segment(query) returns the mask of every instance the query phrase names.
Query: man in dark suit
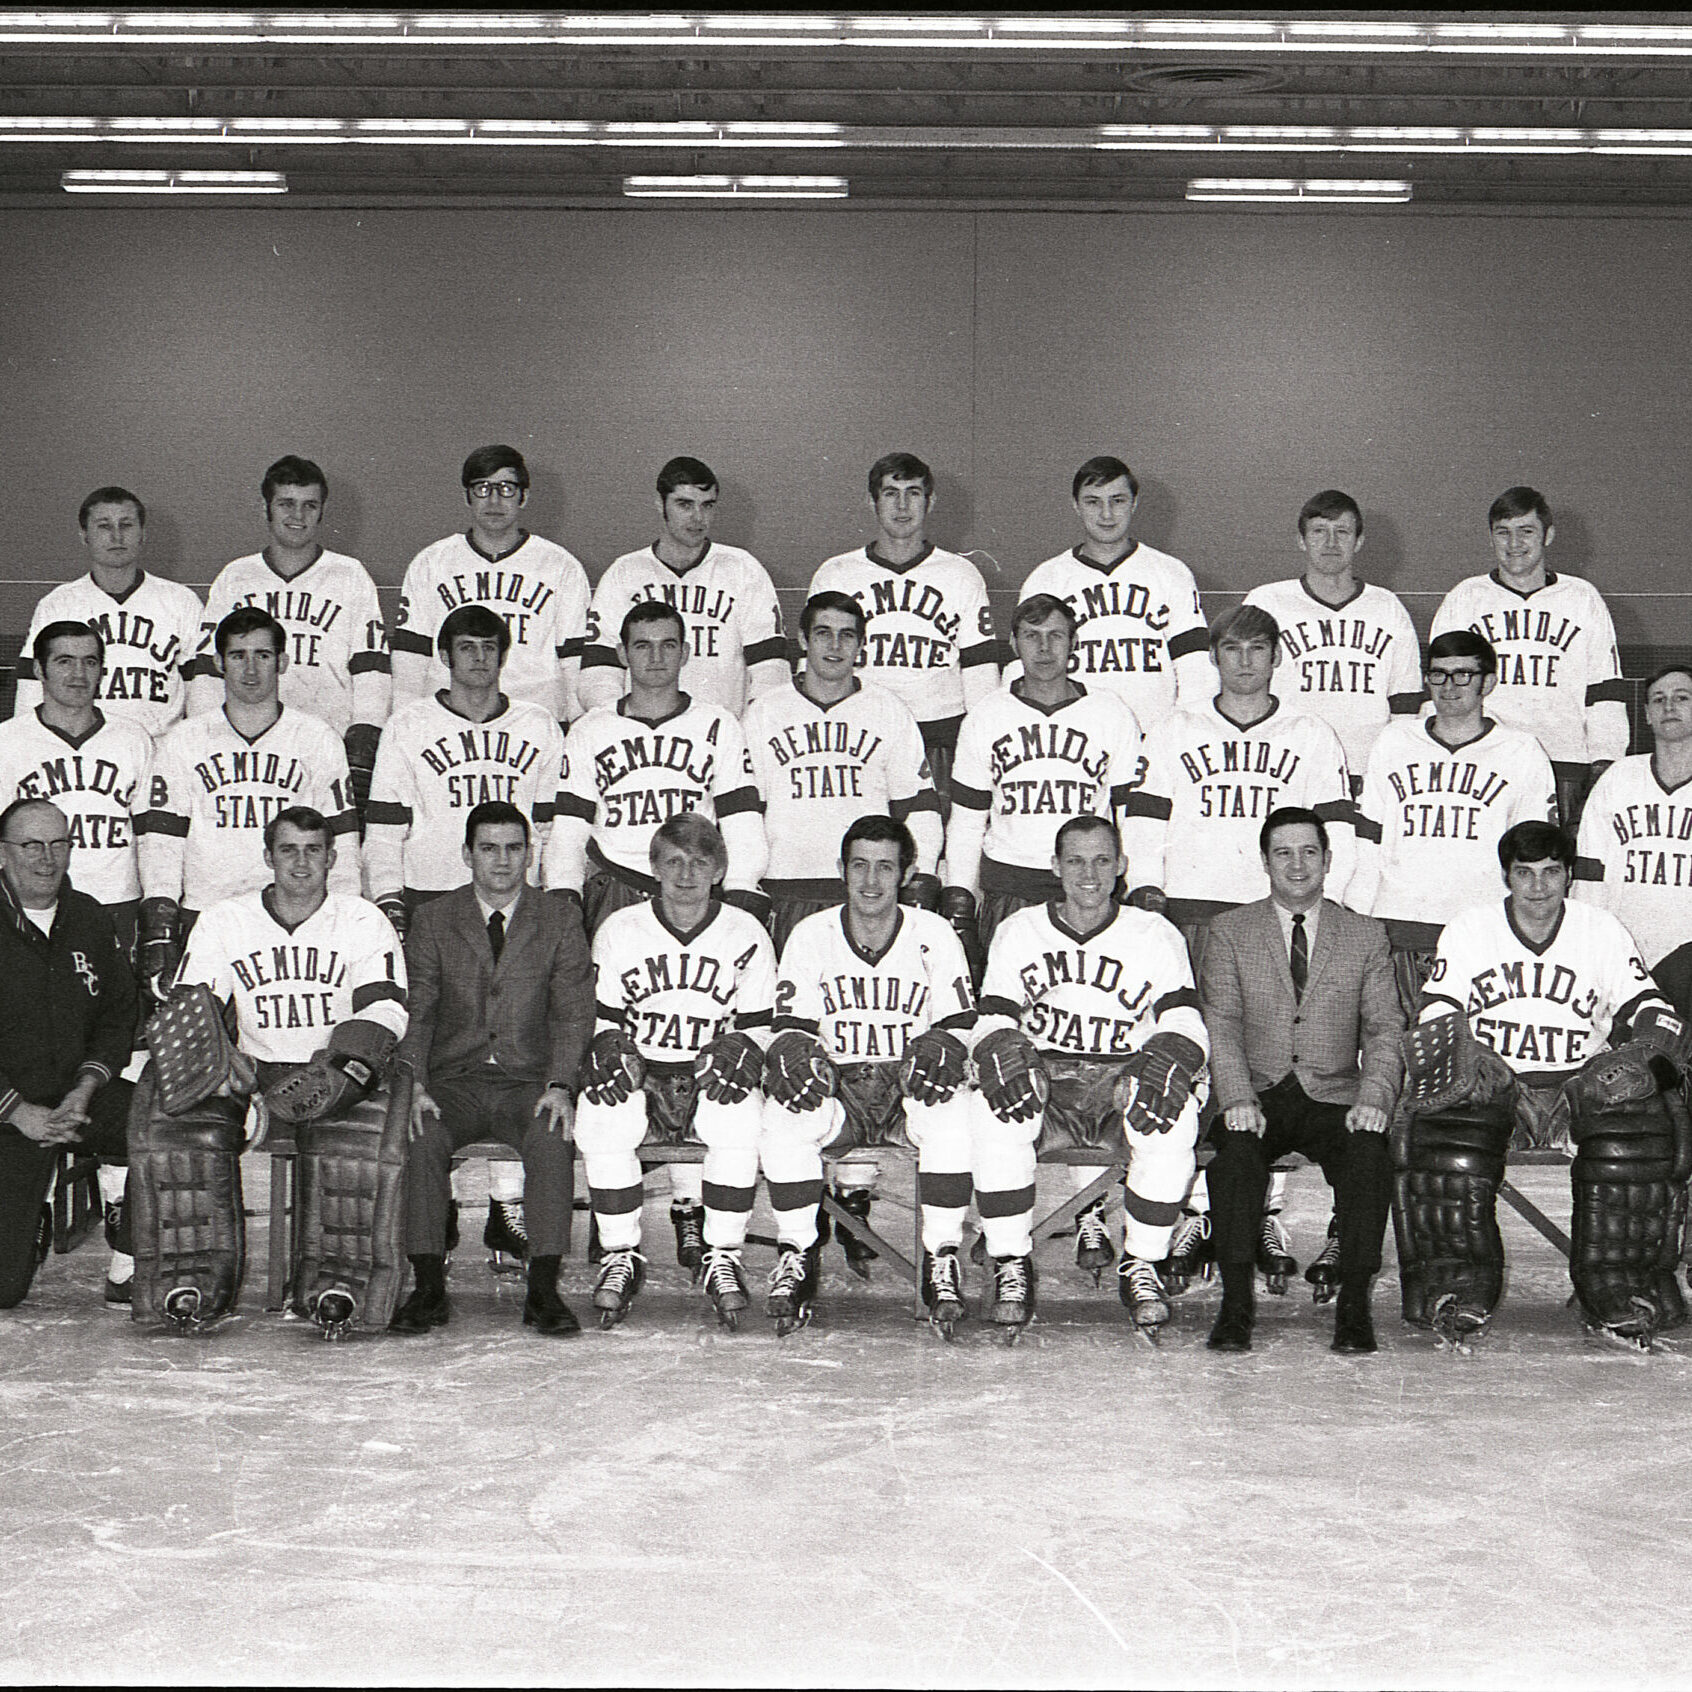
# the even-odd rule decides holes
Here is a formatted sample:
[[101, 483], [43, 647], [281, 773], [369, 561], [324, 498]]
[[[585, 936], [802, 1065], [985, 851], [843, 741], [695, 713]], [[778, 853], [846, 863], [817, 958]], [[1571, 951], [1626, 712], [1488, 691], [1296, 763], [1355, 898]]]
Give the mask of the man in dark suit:
[[1200, 996], [1211, 1044], [1212, 1096], [1220, 1115], [1211, 1135], [1217, 1152], [1208, 1173], [1215, 1248], [1223, 1279], [1223, 1305], [1207, 1344], [1219, 1351], [1249, 1351], [1254, 1317], [1254, 1261], [1260, 1217], [1271, 1162], [1294, 1150], [1319, 1163], [1335, 1194], [1340, 1283], [1333, 1350], [1370, 1353], [1376, 1349], [1369, 1304], [1371, 1278], [1378, 1272], [1393, 1183], [1387, 1131], [1400, 1080], [1402, 1016], [1384, 926], [1322, 897], [1331, 858], [1326, 828], [1314, 811], [1284, 807], [1270, 814], [1259, 836], [1271, 896], [1224, 913], [1213, 921], [1202, 964]]
[[390, 1324], [393, 1332], [419, 1335], [448, 1322], [445, 1257], [452, 1154], [466, 1144], [495, 1138], [522, 1151], [530, 1249], [524, 1323], [544, 1334], [574, 1333], [579, 1324], [556, 1290], [571, 1199], [573, 1156], [571, 1092], [594, 1024], [594, 978], [578, 908], [526, 883], [533, 852], [528, 819], [516, 805], [487, 801], [469, 812], [463, 856], [472, 877], [468, 885], [418, 907], [405, 942], [412, 1017], [399, 1054], [415, 1073], [407, 1175], [408, 1251], [417, 1284]]

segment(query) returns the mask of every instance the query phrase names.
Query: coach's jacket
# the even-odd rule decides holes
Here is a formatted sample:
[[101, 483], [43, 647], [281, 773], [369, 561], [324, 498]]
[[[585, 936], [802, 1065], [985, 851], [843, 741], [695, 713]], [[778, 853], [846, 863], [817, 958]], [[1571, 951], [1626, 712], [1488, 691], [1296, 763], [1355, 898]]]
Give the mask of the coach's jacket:
[[1383, 924], [1325, 899], [1321, 903], [1304, 998], [1295, 1000], [1286, 943], [1271, 899], [1263, 899], [1220, 914], [1212, 921], [1202, 958], [1200, 996], [1211, 1043], [1212, 1097], [1218, 1111], [1254, 1102], [1258, 1094], [1292, 1073], [1312, 1100], [1349, 1106], [1359, 1102], [1392, 1111], [1403, 1071], [1399, 1038], [1404, 1022]]
[[594, 976], [580, 914], [574, 902], [526, 885], [509, 916], [506, 936], [497, 966], [473, 885], [467, 885], [418, 907], [405, 942], [411, 1015], [399, 1055], [412, 1066], [418, 1085], [479, 1071], [492, 1056], [501, 1073], [521, 1080], [574, 1085], [595, 1020]]

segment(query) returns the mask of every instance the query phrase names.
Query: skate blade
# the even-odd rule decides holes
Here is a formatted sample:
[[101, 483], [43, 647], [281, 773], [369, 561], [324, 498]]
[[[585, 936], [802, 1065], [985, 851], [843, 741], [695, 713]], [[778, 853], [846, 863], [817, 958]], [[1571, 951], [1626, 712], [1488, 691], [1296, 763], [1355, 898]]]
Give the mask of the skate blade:
[[496, 1250], [487, 1258], [487, 1268], [493, 1276], [499, 1279], [519, 1279], [525, 1276], [524, 1260]]
[[932, 1312], [929, 1317], [930, 1326], [946, 1343], [954, 1343], [956, 1336], [956, 1328], [965, 1318], [966, 1313], [961, 1311], [945, 1313]]
[[717, 1320], [720, 1328], [732, 1333], [738, 1332], [741, 1312], [737, 1310], [726, 1310], [719, 1308], [716, 1312]]
[[784, 1339], [808, 1326], [812, 1319], [814, 1311], [810, 1304], [805, 1304], [794, 1314], [775, 1317], [777, 1339]]
[[1314, 1305], [1321, 1306], [1333, 1302], [1337, 1295], [1337, 1286], [1333, 1283], [1321, 1282], [1312, 1284], [1312, 1300]]
[[1273, 1296], [1285, 1296], [1287, 1289], [1287, 1274], [1283, 1271], [1264, 1272], [1265, 1292]]
[[608, 1331], [620, 1324], [627, 1312], [621, 1310], [601, 1309], [599, 1313], [598, 1324], [602, 1331]]
[[846, 1265], [849, 1271], [866, 1284], [870, 1283], [872, 1278], [869, 1259], [861, 1262], [848, 1258]]
[[319, 1295], [313, 1303], [310, 1314], [326, 1342], [337, 1342], [344, 1339], [357, 1318], [357, 1304], [351, 1294], [341, 1289], [331, 1289]]
[[1131, 1329], [1136, 1340], [1145, 1347], [1154, 1352], [1160, 1350], [1162, 1325], [1144, 1325], [1131, 1321]]

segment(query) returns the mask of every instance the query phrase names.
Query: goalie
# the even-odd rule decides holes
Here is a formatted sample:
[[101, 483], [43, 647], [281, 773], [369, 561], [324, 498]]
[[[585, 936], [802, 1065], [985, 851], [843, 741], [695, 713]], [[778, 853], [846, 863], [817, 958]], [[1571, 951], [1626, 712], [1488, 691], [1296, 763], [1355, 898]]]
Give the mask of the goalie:
[[1583, 1317], [1594, 1333], [1647, 1350], [1656, 1331], [1684, 1321], [1684, 1304], [1675, 1280], [1692, 1146], [1682, 1088], [1691, 1043], [1684, 1023], [1662, 998], [1631, 937], [1616, 919], [1592, 905], [1566, 900], [1575, 861], [1574, 840], [1550, 823], [1523, 822], [1506, 831], [1497, 848], [1509, 896], [1462, 912], [1443, 931], [1417, 1025], [1406, 1035], [1407, 1107], [1394, 1134], [1395, 1210], [1405, 1320], [1435, 1327], [1454, 1344], [1484, 1328], [1502, 1293], [1503, 1251], [1494, 1210], [1508, 1149], [1574, 1149], [1570, 1273]]
[[[391, 1318], [405, 1268], [403, 1177], [410, 1081], [402, 1070], [389, 1087], [390, 1059], [408, 1023], [404, 955], [390, 922], [367, 900], [326, 891], [335, 856], [329, 822], [313, 808], [291, 806], [270, 821], [264, 838], [270, 885], [209, 907], [193, 931], [176, 988], [146, 1034], [154, 1060], [138, 1088], [130, 1140], [137, 1267], [133, 1315], [193, 1329], [233, 1308], [241, 1280], [244, 1250], [239, 1169], [243, 1119], [253, 1121], [255, 1146], [268, 1130], [297, 1142], [296, 1230], [300, 1244], [291, 1291], [293, 1308], [336, 1339], [353, 1326], [381, 1331]], [[236, 1045], [232, 1051], [212, 1001], [230, 1005]]]

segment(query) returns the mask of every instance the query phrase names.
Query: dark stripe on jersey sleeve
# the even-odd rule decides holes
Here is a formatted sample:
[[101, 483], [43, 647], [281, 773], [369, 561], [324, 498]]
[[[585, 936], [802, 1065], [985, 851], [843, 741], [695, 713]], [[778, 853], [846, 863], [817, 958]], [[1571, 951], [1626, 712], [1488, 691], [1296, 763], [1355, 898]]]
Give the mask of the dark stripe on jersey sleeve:
[[981, 1016], [1002, 1016], [1010, 1018], [1014, 1022], [1020, 1022], [1021, 1007], [1012, 1001], [995, 995], [982, 996], [979, 1006]]
[[206, 678], [217, 678], [220, 672], [211, 654], [199, 654], [189, 660], [184, 666], [184, 673], [189, 679]]
[[797, 1031], [816, 1038], [820, 1033], [820, 1024], [817, 1020], [789, 1015], [784, 1015], [773, 1019], [772, 1026], [775, 1032]]
[[354, 987], [350, 1004], [355, 1015], [374, 1003], [381, 1000], [391, 1000], [405, 1007], [409, 1006], [406, 992], [391, 981], [382, 981]]
[[1125, 805], [1134, 788], [1127, 784], [1119, 784], [1111, 788], [1110, 793], [1111, 804], [1114, 809], [1120, 812]]
[[1382, 825], [1358, 813], [1355, 818], [1355, 831], [1358, 838], [1377, 845], [1381, 843], [1383, 836]]
[[1625, 704], [1629, 696], [1628, 684], [1624, 678], [1619, 677], [1587, 685], [1585, 701], [1588, 706], [1602, 702], [1617, 702]]
[[15, 675], [15, 680], [38, 680], [33, 656], [20, 655], [16, 662]]
[[1197, 991], [1192, 988], [1181, 988], [1167, 994], [1154, 1003], [1153, 1010], [1154, 1018], [1159, 1018], [1168, 1012], [1181, 1008], [1200, 1009], [1200, 1001]]
[[915, 812], [926, 810], [940, 812], [941, 808], [938, 793], [930, 786], [909, 799], [892, 800], [889, 804], [889, 813], [894, 820], [903, 821]]
[[1318, 817], [1327, 823], [1343, 822], [1355, 827], [1357, 818], [1354, 806], [1350, 800], [1335, 800], [1319, 803], [1312, 808]]
[[586, 646], [585, 637], [581, 636], [569, 637], [560, 645], [555, 648], [555, 655], [561, 659], [580, 658]]
[[995, 638], [961, 650], [959, 660], [961, 669], [987, 665], [997, 665], [1000, 660], [1000, 642]]
[[1122, 804], [1121, 809], [1124, 816], [1140, 816], [1167, 822], [1172, 816], [1172, 799], [1139, 790], [1128, 794]]
[[1179, 658], [1208, 650], [1209, 640], [1208, 630], [1202, 625], [1172, 637], [1166, 642], [1171, 659]]
[[943, 1030], [967, 1030], [974, 1027], [978, 1019], [977, 1011], [972, 1010], [953, 1013], [938, 1020], [933, 1026]]
[[186, 838], [190, 830], [189, 817], [152, 809], [133, 818], [132, 826], [135, 834], [154, 834]]
[[1583, 881], [1600, 882], [1605, 881], [1605, 866], [1602, 860], [1581, 856], [1576, 859], [1574, 871], [1574, 879]]
[[554, 819], [567, 816], [592, 824], [597, 816], [597, 805], [569, 792], [560, 791], [556, 796], [553, 808]]
[[595, 1009], [598, 1020], [610, 1023], [618, 1027], [625, 1027], [627, 1023], [627, 1014], [625, 1010], [609, 1006], [600, 1001], [596, 1001]]
[[414, 821], [412, 807], [396, 802], [371, 799], [366, 805], [366, 823], [399, 826], [408, 826]]
[[581, 662], [583, 670], [594, 668], [622, 668], [614, 650], [602, 645], [584, 643], [581, 650]]
[[731, 815], [745, 813], [763, 814], [765, 806], [755, 787], [746, 787], [714, 798], [714, 807], [719, 818]]
[[1644, 989], [1616, 1011], [1612, 1019], [1612, 1044], [1614, 1040], [1614, 1030], [1618, 1027], [1626, 1027], [1631, 1035], [1632, 1023], [1635, 1014], [1647, 1003], [1665, 1003], [1663, 996], [1654, 984]]
[[348, 664], [349, 674], [374, 673], [391, 673], [391, 661], [389, 653], [385, 651], [364, 651], [351, 655]]
[[951, 786], [951, 794], [954, 806], [960, 805], [971, 810], [986, 812], [991, 808], [992, 795], [988, 792], [974, 788], [957, 780], [954, 774]]
[[1399, 693], [1388, 695], [1389, 710], [1391, 714], [1416, 714], [1429, 697], [1425, 690], [1412, 693]]
[[328, 820], [331, 837], [340, 835], [351, 834], [357, 837], [359, 830], [359, 820], [355, 809], [349, 808]]
[[771, 1026], [773, 1013], [768, 1009], [736, 1014], [735, 1024], [738, 1029], [759, 1028]]
[[555, 806], [553, 802], [542, 800], [535, 803], [532, 808], [531, 815], [531, 822], [536, 826], [549, 825], [553, 820], [555, 813]]
[[425, 657], [433, 656], [435, 650], [434, 643], [427, 637], [407, 629], [396, 629], [389, 638], [392, 650]]
[[778, 635], [755, 643], [751, 646], [744, 649], [743, 660], [748, 667], [762, 662], [777, 661], [786, 662], [788, 655], [786, 637]]

